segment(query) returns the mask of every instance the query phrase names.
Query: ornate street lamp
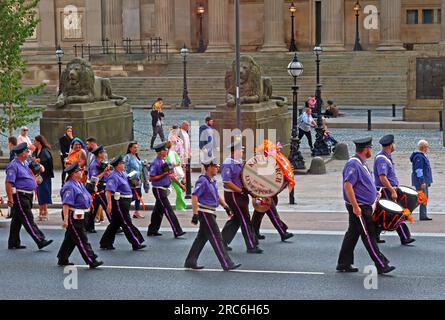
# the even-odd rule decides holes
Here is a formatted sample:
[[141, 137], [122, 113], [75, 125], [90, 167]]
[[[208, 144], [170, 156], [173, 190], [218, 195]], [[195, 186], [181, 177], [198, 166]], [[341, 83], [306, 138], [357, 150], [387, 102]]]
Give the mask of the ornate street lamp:
[[330, 155], [329, 149], [324, 139], [324, 131], [322, 113], [322, 107], [323, 101], [321, 95], [321, 88], [322, 86], [320, 82], [320, 56], [323, 51], [321, 47], [317, 46], [312, 50], [316, 56], [316, 90], [315, 94], [317, 102], [316, 103], [315, 111], [317, 118], [317, 126], [315, 130], [316, 132], [316, 140], [314, 144], [314, 148], [311, 155], [315, 156]]
[[294, 2], [292, 2], [289, 8], [289, 12], [291, 13], [291, 21], [292, 19], [291, 26], [291, 40], [289, 50], [291, 52], [296, 52], [297, 50], [294, 33], [294, 25], [295, 13], [297, 10], [296, 5], [295, 7]]
[[359, 28], [359, 19], [361, 8], [361, 7], [358, 0], [357, 1], [354, 6], [353, 9], [355, 11], [356, 23], [356, 35], [355, 40], [354, 51], [362, 51], [362, 47], [360, 43]]
[[205, 11], [205, 9], [203, 5], [201, 3], [197, 8], [196, 10], [198, 15], [200, 19], [199, 39], [198, 53], [203, 53], [205, 52], [205, 48], [203, 32], [203, 18]]
[[64, 55], [64, 53], [59, 44], [58, 47], [56, 49], [55, 54], [57, 59], [58, 67], [58, 74], [59, 84], [58, 82], [59, 90], [58, 95], [60, 95], [61, 89], [60, 90], [61, 79], [62, 59]]
[[191, 102], [188, 95], [187, 80], [187, 67], [186, 69], [187, 61], [187, 56], [189, 55], [189, 51], [185, 44], [184, 44], [183, 48], [180, 50], [180, 54], [183, 58], [183, 85], [183, 94], [181, 106], [185, 108], [189, 108]]
[[[300, 146], [300, 142], [298, 138], [298, 91], [297, 80], [302, 74], [304, 70], [303, 64], [299, 61], [295, 52], [293, 59], [288, 65], [287, 70], [289, 75], [293, 78], [294, 82], [292, 87], [291, 87], [293, 95], [293, 112], [292, 123], [291, 146], [291, 151], [289, 156], [289, 160], [293, 166], [294, 172], [298, 169], [305, 169], [305, 165], [303, 156], [299, 150]], [[289, 197], [289, 204], [295, 204], [294, 189], [291, 190]]]

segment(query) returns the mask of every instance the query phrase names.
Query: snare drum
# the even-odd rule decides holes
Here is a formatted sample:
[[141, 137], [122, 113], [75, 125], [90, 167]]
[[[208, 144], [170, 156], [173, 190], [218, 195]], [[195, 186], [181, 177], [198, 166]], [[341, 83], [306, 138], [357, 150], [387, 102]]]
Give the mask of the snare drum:
[[254, 197], [261, 198], [271, 198], [278, 194], [287, 186], [287, 182], [281, 168], [278, 164], [274, 157], [260, 154], [253, 157], [246, 162], [241, 173], [241, 179], [244, 186]]
[[382, 199], [377, 202], [376, 208], [372, 216], [374, 221], [379, 229], [389, 231], [395, 230], [398, 226], [400, 222], [404, 220], [403, 215], [403, 208], [398, 204], [392, 201], [386, 199]]
[[416, 190], [409, 187], [404, 186], [400, 186], [397, 190], [397, 196], [398, 194], [397, 202], [404, 208], [406, 208], [411, 212], [416, 209], [419, 205], [418, 197], [418, 193]]

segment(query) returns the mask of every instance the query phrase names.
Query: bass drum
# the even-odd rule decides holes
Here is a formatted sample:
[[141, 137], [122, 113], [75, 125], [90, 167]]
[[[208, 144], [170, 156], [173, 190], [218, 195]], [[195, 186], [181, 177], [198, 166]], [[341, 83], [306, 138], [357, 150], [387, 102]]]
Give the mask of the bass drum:
[[411, 212], [416, 209], [419, 205], [419, 203], [418, 198], [419, 194], [415, 189], [408, 187], [404, 186], [400, 186], [397, 190], [397, 196], [398, 194], [397, 202], [404, 208], [406, 208]]
[[372, 216], [374, 221], [379, 229], [388, 231], [392, 231], [396, 229], [400, 222], [404, 220], [403, 212], [403, 208], [398, 204], [392, 201], [386, 199], [382, 199], [378, 201], [375, 211], [374, 211]]
[[257, 155], [247, 160], [243, 168], [241, 174], [241, 179], [244, 186], [255, 198], [271, 198], [280, 193], [287, 185], [283, 172], [273, 156]]

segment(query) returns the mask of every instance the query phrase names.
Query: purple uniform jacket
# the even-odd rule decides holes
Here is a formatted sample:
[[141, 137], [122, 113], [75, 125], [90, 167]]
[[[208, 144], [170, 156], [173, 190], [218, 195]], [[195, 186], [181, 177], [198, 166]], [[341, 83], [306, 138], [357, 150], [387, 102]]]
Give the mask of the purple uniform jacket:
[[362, 162], [358, 157], [354, 156], [347, 161], [343, 170], [343, 195], [344, 199], [347, 203], [351, 203], [347, 197], [344, 187], [344, 182], [349, 182], [352, 184], [356, 199], [359, 204], [372, 205], [375, 201], [377, 196], [377, 192], [375, 184], [373, 178], [372, 174], [367, 165], [366, 162]]
[[[160, 159], [159, 157], [156, 157], [154, 161], [151, 163], [150, 168], [150, 176], [152, 177], [160, 175], [164, 173], [162, 167], [162, 166], [165, 161]], [[153, 187], [169, 187], [171, 183], [171, 180], [169, 176], [164, 176], [164, 177], [156, 181], [151, 182]]]
[[218, 207], [219, 201], [218, 188], [216, 180], [211, 178], [206, 175], [201, 175], [196, 182], [194, 190], [192, 194], [198, 197], [198, 203], [215, 208]]
[[110, 191], [113, 193], [118, 192], [122, 195], [132, 195], [132, 190], [130, 186], [128, 181], [127, 174], [124, 172], [119, 172], [115, 170], [108, 176], [106, 184], [106, 191]]
[[221, 167], [221, 175], [224, 183], [225, 182], [231, 182], [241, 188], [243, 187], [243, 185], [241, 181], [241, 173], [243, 166], [242, 162], [240, 161], [235, 160], [232, 158], [227, 158], [223, 163]]
[[37, 188], [37, 184], [35, 179], [29, 168], [29, 164], [27, 161], [21, 162], [16, 158], [6, 167], [6, 181], [12, 184], [16, 189], [28, 191], [33, 191]]
[[390, 182], [391, 186], [395, 187], [398, 186], [398, 180], [395, 171], [394, 165], [391, 154], [387, 154], [383, 150], [376, 155], [374, 163], [374, 171], [375, 183], [377, 187], [384, 187], [380, 180], [380, 175], [385, 175]]
[[77, 209], [86, 209], [90, 208], [91, 204], [91, 196], [84, 186], [84, 185], [71, 179], [65, 183], [60, 192], [61, 197], [63, 205], [68, 205], [72, 208]]

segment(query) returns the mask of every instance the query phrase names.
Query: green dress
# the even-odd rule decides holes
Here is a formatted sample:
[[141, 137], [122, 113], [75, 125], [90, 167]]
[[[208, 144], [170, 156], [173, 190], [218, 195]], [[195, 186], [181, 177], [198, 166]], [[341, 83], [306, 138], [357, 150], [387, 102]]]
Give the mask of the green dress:
[[[176, 151], [170, 150], [172, 151], [169, 151], [168, 155], [165, 159], [165, 161], [171, 164], [175, 165], [174, 174], [177, 180], [181, 182], [185, 175], [182, 168], [180, 158]], [[183, 192], [179, 185], [175, 182], [173, 180], [172, 185], [176, 193], [176, 210], [184, 211], [186, 208], [186, 204]]]

